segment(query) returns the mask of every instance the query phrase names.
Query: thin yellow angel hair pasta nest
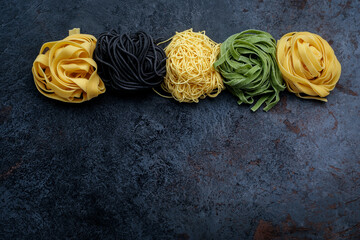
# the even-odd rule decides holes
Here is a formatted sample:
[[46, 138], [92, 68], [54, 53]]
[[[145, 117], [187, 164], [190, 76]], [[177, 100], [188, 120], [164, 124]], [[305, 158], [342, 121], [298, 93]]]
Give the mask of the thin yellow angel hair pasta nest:
[[45, 96], [54, 99], [65, 102], [76, 103], [80, 103], [91, 99], [105, 92], [105, 85], [97, 73], [97, 64], [92, 58], [93, 53], [96, 45], [96, 37], [86, 34], [80, 34], [80, 28], [75, 28], [69, 31], [69, 36], [60, 41], [48, 42], [43, 45], [38, 56], [34, 61], [32, 70], [35, 84], [39, 92]]
[[205, 35], [205, 31], [199, 32], [195, 32], [191, 29], [182, 32], [178, 32], [171, 38], [165, 42], [171, 40], [170, 44], [164, 49], [167, 56], [166, 68], [167, 72], [164, 81], [161, 86], [163, 90], [171, 94], [174, 99], [180, 102], [195, 103], [199, 102], [199, 99], [203, 99], [207, 96], [212, 97], [216, 97], [224, 88], [223, 81], [220, 74], [215, 69], [213, 65], [220, 50], [220, 44], [218, 44]]

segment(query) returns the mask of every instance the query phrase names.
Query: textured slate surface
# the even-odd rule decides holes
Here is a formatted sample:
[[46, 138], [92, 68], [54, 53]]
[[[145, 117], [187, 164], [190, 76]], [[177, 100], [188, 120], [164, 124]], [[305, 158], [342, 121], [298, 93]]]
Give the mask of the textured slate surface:
[[[348, 1], [294, 1], [131, 1], [48, 1], [29, 0], [25, 1], [2, 1], [0, 11], [1, 21], [0, 50], [1, 54], [0, 127], [0, 239], [205, 239], [360, 239], [360, 153], [359, 64], [360, 4], [358, 0]], [[120, 96], [109, 92], [81, 105], [66, 104], [47, 99], [37, 92], [32, 79], [31, 66], [43, 42], [64, 38], [72, 27], [80, 27], [83, 33], [97, 34], [111, 28], [118, 28], [122, 32], [144, 29], [154, 36], [167, 38], [180, 31], [193, 27], [195, 31], [206, 30], [207, 35], [219, 43], [234, 33], [250, 28], [268, 31], [277, 39], [289, 31], [311, 31], [319, 34], [330, 42], [343, 68], [339, 84], [329, 97], [327, 103], [299, 99], [286, 92], [282, 94], [282, 101], [272, 111], [251, 113], [248, 106], [237, 106], [235, 98], [225, 91], [215, 99], [206, 99], [197, 104], [179, 104], [172, 100], [162, 98], [151, 92], [138, 96]]]

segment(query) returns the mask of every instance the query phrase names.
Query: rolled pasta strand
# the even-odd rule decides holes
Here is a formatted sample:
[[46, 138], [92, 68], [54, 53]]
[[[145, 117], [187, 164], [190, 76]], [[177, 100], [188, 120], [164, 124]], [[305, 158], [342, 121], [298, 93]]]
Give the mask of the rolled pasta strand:
[[163, 80], [166, 73], [166, 56], [164, 51], [161, 47], [157, 45], [155, 40], [148, 34], [142, 31], [129, 34], [121, 34], [114, 30], [100, 34], [94, 54], [94, 58], [98, 64], [99, 70], [99, 74], [107, 86], [117, 90], [135, 91], [149, 89], [160, 85]]
[[33, 64], [32, 71], [35, 84], [39, 92], [45, 96], [60, 101], [72, 103], [80, 103], [91, 99], [105, 92], [105, 86], [97, 73], [97, 63], [91, 58], [96, 45], [96, 37], [86, 34], [80, 34], [80, 28], [75, 28], [69, 31], [69, 36], [62, 40], [46, 43], [41, 47], [40, 52]]
[[280, 70], [286, 83], [287, 88], [290, 92], [295, 93], [297, 97], [308, 99], [314, 99], [327, 102], [326, 98], [334, 88], [340, 77], [341, 73], [341, 66], [333, 50], [327, 41], [318, 35], [310, 32], [292, 32], [284, 35], [277, 43], [277, 59]]
[[182, 32], [178, 32], [171, 38], [164, 42], [171, 41], [165, 49], [165, 52], [167, 56], [166, 65], [166, 75], [161, 87], [165, 92], [170, 93], [173, 98], [180, 102], [195, 103], [199, 102], [199, 99], [203, 99], [207, 96], [212, 97], [217, 97], [224, 88], [223, 82], [221, 76], [215, 69], [213, 65], [219, 52], [219, 45], [206, 36], [204, 31], [200, 32], [195, 32], [191, 29]]
[[238, 104], [246, 103], [247, 104], [254, 104], [254, 97], [259, 97], [251, 110], [255, 111], [264, 103], [267, 105], [262, 110], [268, 111], [279, 102], [280, 98], [279, 93], [285, 89], [285, 87], [279, 69], [276, 63], [276, 41], [269, 33], [258, 30], [248, 30], [235, 34], [229, 37], [225, 42], [221, 44], [220, 53], [218, 59], [213, 66], [220, 72], [224, 79], [224, 83], [229, 91], [238, 98]]

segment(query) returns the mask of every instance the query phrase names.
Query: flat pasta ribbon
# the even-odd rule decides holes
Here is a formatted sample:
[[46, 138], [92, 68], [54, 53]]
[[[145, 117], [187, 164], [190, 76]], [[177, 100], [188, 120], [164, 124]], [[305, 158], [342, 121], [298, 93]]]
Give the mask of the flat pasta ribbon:
[[328, 102], [325, 97], [329, 95], [331, 90], [333, 90], [341, 75], [341, 66], [335, 55], [333, 50], [326, 40], [320, 37], [319, 35], [307, 32], [292, 32], [284, 35], [277, 43], [277, 58], [278, 64], [286, 83], [287, 89], [291, 92], [295, 93], [299, 98], [322, 100], [320, 101]]
[[167, 56], [166, 65], [166, 75], [161, 87], [164, 91], [170, 93], [174, 99], [180, 102], [195, 103], [199, 102], [199, 99], [203, 99], [207, 96], [212, 97], [216, 97], [224, 88], [223, 82], [219, 73], [214, 69], [213, 64], [215, 61], [219, 51], [219, 45], [205, 35], [205, 31], [199, 32], [194, 32], [190, 29], [182, 32], [178, 32], [171, 38], [165, 42], [171, 40], [170, 44], [164, 49]]
[[105, 85], [97, 73], [97, 63], [91, 58], [96, 45], [96, 39], [93, 35], [80, 34], [80, 29], [76, 28], [69, 31], [69, 36], [64, 39], [59, 41], [49, 42], [45, 43], [41, 48], [40, 52], [33, 64], [32, 70], [35, 84], [40, 93], [47, 97], [65, 102], [78, 103], [89, 100], [105, 92]]
[[221, 44], [218, 60], [214, 64], [215, 68], [220, 72], [223, 77], [227, 89], [240, 100], [237, 101], [239, 105], [243, 103], [250, 104], [254, 104], [254, 97], [258, 96], [260, 97], [251, 109], [252, 111], [256, 111], [265, 101], [266, 105], [263, 109], [265, 112], [269, 110], [281, 100], [279, 95], [285, 88], [279, 69], [276, 63], [276, 41], [269, 33], [257, 30], [247, 30], [240, 33], [235, 34], [229, 37], [225, 42]]

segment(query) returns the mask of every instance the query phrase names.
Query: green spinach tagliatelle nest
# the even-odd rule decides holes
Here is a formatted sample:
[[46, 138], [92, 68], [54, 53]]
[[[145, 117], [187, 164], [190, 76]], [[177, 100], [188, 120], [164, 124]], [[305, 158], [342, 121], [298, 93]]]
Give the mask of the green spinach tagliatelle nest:
[[259, 98], [251, 110], [256, 111], [265, 101], [266, 105], [262, 110], [267, 111], [277, 104], [280, 99], [279, 93], [286, 88], [276, 61], [276, 41], [269, 33], [257, 30], [247, 30], [240, 33], [230, 36], [225, 42], [221, 44], [220, 53], [217, 60], [213, 65], [222, 75], [226, 86], [234, 95], [238, 97], [238, 104], [245, 103], [250, 104], [254, 103], [254, 97], [259, 96]]

